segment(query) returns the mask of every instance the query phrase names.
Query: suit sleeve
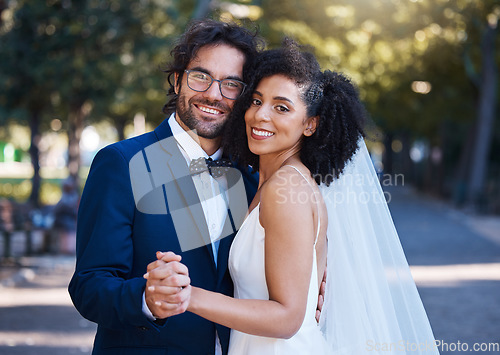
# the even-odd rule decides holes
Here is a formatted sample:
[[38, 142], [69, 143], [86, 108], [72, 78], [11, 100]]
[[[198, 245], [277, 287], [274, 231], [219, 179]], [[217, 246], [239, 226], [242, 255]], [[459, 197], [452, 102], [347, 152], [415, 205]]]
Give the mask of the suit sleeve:
[[79, 210], [77, 229], [77, 258], [76, 269], [69, 286], [69, 292], [75, 306], [82, 316], [106, 328], [113, 329], [122, 329], [141, 327], [158, 327], [142, 313], [142, 296], [146, 282], [141, 275], [133, 275], [133, 252], [132, 227], [135, 211], [135, 204], [131, 188], [128, 161], [113, 144], [101, 150], [95, 157], [83, 192]]

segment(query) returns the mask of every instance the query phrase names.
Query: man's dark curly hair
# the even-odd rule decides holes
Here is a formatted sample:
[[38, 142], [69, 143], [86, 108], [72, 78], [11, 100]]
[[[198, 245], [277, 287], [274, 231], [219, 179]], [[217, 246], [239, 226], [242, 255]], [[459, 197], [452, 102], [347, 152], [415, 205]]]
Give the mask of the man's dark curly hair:
[[244, 115], [251, 103], [253, 92], [260, 81], [264, 78], [279, 74], [291, 79], [298, 85], [302, 100], [307, 105], [307, 117], [319, 116], [318, 126], [313, 134], [308, 137], [304, 136], [301, 144], [300, 159], [309, 170], [318, 184], [323, 183], [328, 185], [343, 172], [345, 166], [357, 150], [359, 140], [364, 136], [363, 125], [365, 117], [365, 109], [359, 98], [357, 90], [348, 78], [342, 74], [330, 71], [321, 72], [320, 67], [314, 55], [290, 39], [285, 39], [282, 48], [265, 51], [259, 54], [254, 70], [252, 83], [241, 99], [237, 101], [225, 129], [223, 140], [224, 150], [230, 154], [233, 159], [243, 166], [250, 165], [258, 171], [259, 163], [258, 157], [249, 150], [245, 126]]
[[257, 35], [257, 29], [253, 32], [245, 28], [234, 23], [221, 22], [210, 19], [195, 20], [190, 24], [184, 33], [179, 39], [171, 54], [173, 61], [163, 66], [162, 71], [167, 74], [167, 78], [170, 85], [167, 95], [169, 99], [162, 109], [165, 114], [171, 114], [175, 109], [178, 96], [174, 90], [174, 74], [179, 73], [179, 81], [181, 81], [185, 70], [190, 62], [197, 54], [199, 49], [207, 45], [211, 45], [226, 44], [240, 50], [245, 56], [245, 62], [243, 70], [243, 82], [249, 82], [248, 73], [248, 69], [253, 67], [255, 58], [257, 54], [264, 46], [264, 42], [262, 38]]

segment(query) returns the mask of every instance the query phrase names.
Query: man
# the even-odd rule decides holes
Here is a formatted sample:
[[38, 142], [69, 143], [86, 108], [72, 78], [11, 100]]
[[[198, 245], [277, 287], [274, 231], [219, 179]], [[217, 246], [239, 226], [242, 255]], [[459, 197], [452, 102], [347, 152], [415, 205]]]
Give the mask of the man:
[[[213, 168], [189, 175], [188, 167], [196, 161], [206, 167], [209, 161], [204, 158], [219, 159], [222, 130], [236, 99], [245, 88], [245, 67], [252, 65], [260, 39], [242, 27], [205, 19], [190, 26], [173, 51], [173, 64], [167, 71], [173, 97], [163, 109], [174, 113], [152, 132], [108, 146], [100, 151], [94, 159], [80, 203], [77, 232], [77, 264], [69, 289], [75, 307], [86, 318], [98, 324], [93, 354], [211, 354], [228, 352], [229, 330], [188, 312], [184, 313], [189, 294], [189, 284], [232, 296], [232, 284], [227, 268], [228, 251], [236, 228], [225, 193], [238, 184], [238, 180], [211, 176]], [[143, 279], [148, 264], [156, 260], [158, 250], [167, 250], [182, 255], [182, 265], [177, 260], [164, 265], [166, 273], [162, 279]], [[154, 292], [154, 284], [171, 285], [176, 302], [170, 303]], [[249, 199], [256, 191], [256, 180], [243, 172], [246, 189]], [[200, 234], [187, 242], [182, 237]], [[233, 226], [231, 233], [226, 232], [228, 224]], [[185, 275], [185, 264], [189, 270], [189, 277]]]

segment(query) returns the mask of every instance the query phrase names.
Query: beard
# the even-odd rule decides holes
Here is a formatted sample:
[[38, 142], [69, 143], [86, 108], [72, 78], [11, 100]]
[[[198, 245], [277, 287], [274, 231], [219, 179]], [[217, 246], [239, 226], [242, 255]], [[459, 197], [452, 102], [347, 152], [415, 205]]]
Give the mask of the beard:
[[207, 139], [214, 139], [222, 136], [223, 130], [229, 114], [230, 108], [222, 103], [218, 102], [211, 102], [207, 100], [201, 101], [196, 101], [196, 103], [213, 107], [226, 112], [226, 117], [221, 120], [204, 121], [202, 118], [197, 118], [193, 110], [194, 104], [191, 100], [187, 101], [184, 94], [180, 94], [177, 99], [176, 110], [177, 114], [180, 119], [190, 130], [194, 130], [198, 136]]

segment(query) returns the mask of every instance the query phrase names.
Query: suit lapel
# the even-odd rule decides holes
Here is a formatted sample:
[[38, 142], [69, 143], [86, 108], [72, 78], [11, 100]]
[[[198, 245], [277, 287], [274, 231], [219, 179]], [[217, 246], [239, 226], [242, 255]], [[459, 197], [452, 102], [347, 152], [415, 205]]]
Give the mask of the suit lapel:
[[[159, 141], [152, 156], [162, 158], [156, 159], [154, 166], [150, 163], [152, 174], [154, 179], [160, 179], [165, 186], [165, 193], [170, 212], [172, 216], [181, 247], [183, 251], [194, 249], [202, 246], [206, 248], [211, 257], [213, 271], [215, 272], [215, 265], [211, 243], [207, 225], [201, 204], [184, 157], [180, 151], [166, 119], [155, 131]], [[157, 169], [156, 173], [153, 173], [153, 169]]]

